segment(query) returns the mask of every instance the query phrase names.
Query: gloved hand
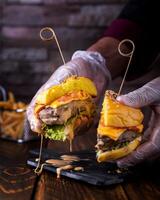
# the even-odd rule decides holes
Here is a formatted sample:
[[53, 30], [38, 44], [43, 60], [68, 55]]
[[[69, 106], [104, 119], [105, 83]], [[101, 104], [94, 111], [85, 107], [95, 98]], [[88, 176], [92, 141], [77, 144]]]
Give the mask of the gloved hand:
[[140, 108], [146, 106], [150, 106], [152, 109], [152, 114], [148, 129], [145, 131], [142, 140], [143, 143], [133, 152], [129, 155], [123, 158], [118, 160], [117, 163], [119, 167], [124, 167], [133, 166], [143, 161], [148, 160], [152, 160], [160, 156], [160, 77], [158, 77], [145, 85], [139, 89], [129, 93], [126, 95], [124, 95], [117, 97], [117, 100], [125, 104], [133, 107]]
[[[98, 97], [102, 96], [108, 84], [111, 79], [111, 76], [109, 71], [106, 66], [105, 60], [101, 55], [100, 53], [91, 51], [76, 51], [73, 55], [71, 61], [62, 66], [57, 69], [46, 83], [39, 89], [37, 93], [32, 100], [27, 110], [27, 117], [29, 121], [32, 131], [39, 132], [40, 134], [41, 130], [41, 121], [35, 118], [34, 113], [35, 97], [36, 99], [37, 94], [49, 88], [54, 85], [56, 85], [60, 83], [68, 77], [75, 75], [80, 76], [87, 77], [92, 80], [95, 84], [97, 88], [98, 93]], [[97, 101], [99, 100], [98, 98]]]

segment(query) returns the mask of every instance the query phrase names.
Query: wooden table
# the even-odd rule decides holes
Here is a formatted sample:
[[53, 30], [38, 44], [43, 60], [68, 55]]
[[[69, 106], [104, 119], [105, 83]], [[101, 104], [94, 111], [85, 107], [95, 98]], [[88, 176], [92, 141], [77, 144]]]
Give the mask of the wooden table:
[[[140, 179], [112, 186], [101, 188], [82, 183], [77, 182], [66, 178], [57, 179], [55, 175], [47, 172], [43, 172], [41, 176], [36, 177], [31, 168], [26, 165], [26, 161], [29, 156], [28, 152], [31, 149], [39, 147], [39, 142], [37, 141], [32, 142], [24, 144], [18, 144], [11, 142], [0, 140], [0, 200], [28, 200], [32, 199], [37, 200], [101, 200], [102, 199], [109, 200], [160, 200], [160, 173], [157, 173], [157, 176], [153, 178], [148, 176]], [[89, 134], [85, 137], [81, 136], [77, 137], [77, 138], [74, 144], [74, 150], [83, 149], [89, 147], [93, 147], [95, 143], [95, 134]], [[48, 148], [53, 148], [58, 151], [66, 151], [69, 147], [65, 144], [53, 142], [50, 143]]]

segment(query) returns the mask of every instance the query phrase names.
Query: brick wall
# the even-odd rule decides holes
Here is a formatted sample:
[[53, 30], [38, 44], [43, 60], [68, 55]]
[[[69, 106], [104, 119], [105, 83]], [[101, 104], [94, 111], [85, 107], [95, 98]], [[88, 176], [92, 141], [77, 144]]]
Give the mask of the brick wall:
[[13, 91], [18, 99], [29, 101], [40, 86], [48, 79], [51, 74], [61, 62], [57, 48], [54, 42], [45, 43], [40, 40], [39, 36], [39, 32], [42, 27], [47, 26], [53, 27], [59, 39], [66, 60], [69, 60], [73, 52], [77, 49], [84, 49], [94, 42], [100, 36], [107, 25], [115, 18], [122, 8], [126, 0], [1, 0], [0, 3], [0, 84], [9, 90]]

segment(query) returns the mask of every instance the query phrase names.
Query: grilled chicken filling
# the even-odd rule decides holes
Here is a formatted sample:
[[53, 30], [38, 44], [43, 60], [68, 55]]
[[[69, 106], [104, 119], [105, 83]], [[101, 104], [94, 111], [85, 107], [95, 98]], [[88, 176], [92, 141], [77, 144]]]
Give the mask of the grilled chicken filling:
[[40, 111], [39, 116], [42, 121], [46, 124], [49, 125], [53, 125], [57, 124], [60, 125], [64, 124], [72, 117], [84, 112], [85, 115], [90, 116], [93, 114], [94, 106], [95, 108], [93, 101], [90, 99], [86, 99], [88, 100], [78, 101], [73, 101], [68, 104], [61, 106], [56, 108], [48, 107]]
[[125, 131], [119, 138], [119, 139], [115, 141], [110, 138], [106, 136], [104, 136], [98, 135], [97, 142], [96, 146], [97, 150], [106, 151], [118, 149], [123, 147], [127, 145], [136, 138], [140, 136], [141, 134], [136, 133], [132, 131]]

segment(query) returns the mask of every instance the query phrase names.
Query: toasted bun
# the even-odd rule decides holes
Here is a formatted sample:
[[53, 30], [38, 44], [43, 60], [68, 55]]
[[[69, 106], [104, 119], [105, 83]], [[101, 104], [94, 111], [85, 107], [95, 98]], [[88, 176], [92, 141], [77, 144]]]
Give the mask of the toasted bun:
[[143, 120], [143, 114], [140, 109], [133, 108], [120, 103], [115, 98], [116, 93], [115, 93], [112, 91], [106, 91], [104, 100], [102, 112], [104, 117], [104, 124], [105, 126], [114, 127], [124, 128], [127, 127], [133, 127], [137, 126], [141, 124]]
[[38, 113], [43, 109], [45, 108], [45, 105], [42, 105], [36, 104], [34, 109], [34, 113], [37, 118]]
[[137, 148], [140, 143], [141, 139], [141, 137], [139, 137], [135, 139], [126, 146], [118, 149], [104, 152], [101, 153], [100, 150], [97, 154], [97, 161], [100, 162], [104, 162], [118, 159], [119, 158], [123, 157], [129, 154]]
[[81, 91], [81, 90], [87, 93], [91, 96], [93, 96], [93, 97], [97, 95], [97, 91], [95, 86], [93, 82], [89, 79], [84, 77], [79, 77], [73, 76], [69, 78], [65, 80], [65, 81], [58, 85], [53, 86], [50, 88], [44, 91], [37, 96], [36, 100], [36, 104], [46, 105], [50, 105], [54, 100], [58, 99], [58, 98], [63, 96], [70, 92], [77, 91]]

